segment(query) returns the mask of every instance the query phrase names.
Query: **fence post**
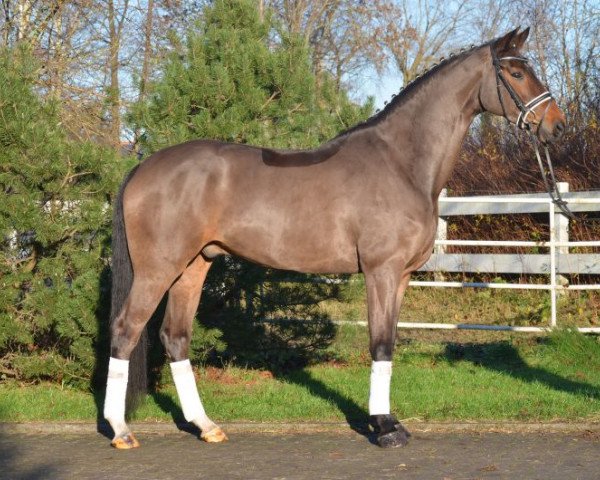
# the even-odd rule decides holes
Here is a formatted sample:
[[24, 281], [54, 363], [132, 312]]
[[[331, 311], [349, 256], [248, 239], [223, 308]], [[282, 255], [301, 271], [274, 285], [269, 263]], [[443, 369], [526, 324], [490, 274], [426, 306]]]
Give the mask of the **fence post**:
[[[447, 220], [443, 217], [440, 216], [438, 219], [438, 222], [436, 234], [436, 240], [447, 240]], [[442, 254], [446, 252], [446, 245], [436, 245], [434, 248], [434, 253], [438, 254]], [[448, 193], [446, 188], [443, 188], [439, 196], [439, 199], [447, 197], [447, 193]]]
[[[569, 242], [569, 218], [565, 216], [559, 212], [555, 214], [556, 241], [561, 242]], [[569, 182], [557, 182], [558, 191], [562, 194], [563, 193], [569, 193]], [[564, 246], [558, 247], [558, 254], [569, 254], [569, 247]]]
[[[569, 242], [569, 218], [559, 212], [554, 215], [555, 223], [555, 238], [557, 242]], [[561, 255], [565, 255], [569, 254], [569, 247], [565, 246], [559, 246], [556, 251], [557, 255], [556, 262], [556, 267], [558, 271], [561, 264], [565, 264], [561, 260]], [[560, 193], [565, 193], [569, 192], [569, 182], [557, 182], [557, 188]], [[566, 286], [569, 284], [568, 278], [562, 275], [557, 272], [557, 281], [559, 285]], [[562, 295], [567, 293], [563, 290], [559, 290], [557, 294]]]
[[[436, 234], [436, 240], [447, 240], [447, 235], [448, 223], [446, 219], [442, 216], [438, 217], [438, 222]], [[446, 245], [434, 245], [434, 254], [446, 254]], [[443, 272], [437, 271], [434, 274], [434, 280], [440, 282], [445, 281], [445, 276]], [[440, 193], [438, 201], [439, 203], [439, 199], [447, 197], [447, 190], [445, 187]]]
[[550, 327], [555, 328], [557, 324], [557, 251], [555, 243], [557, 240], [557, 228], [556, 221], [557, 217], [554, 203], [549, 201], [548, 205], [550, 210], [549, 215], [550, 239], [550, 283], [551, 305], [551, 310]]

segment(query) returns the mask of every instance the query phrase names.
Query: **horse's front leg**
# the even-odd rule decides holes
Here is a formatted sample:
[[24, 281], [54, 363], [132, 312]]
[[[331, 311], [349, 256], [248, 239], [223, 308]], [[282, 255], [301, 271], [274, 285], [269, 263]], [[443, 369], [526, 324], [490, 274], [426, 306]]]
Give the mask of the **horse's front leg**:
[[410, 275], [393, 264], [387, 264], [371, 271], [365, 271], [365, 278], [367, 290], [370, 342], [370, 351], [372, 359], [370, 382], [369, 409], [369, 422], [377, 436], [377, 444], [382, 447], [390, 447], [405, 446], [408, 442], [410, 434], [390, 412], [390, 387], [392, 368], [392, 360], [395, 341], [399, 309], [404, 293], [409, 281]]

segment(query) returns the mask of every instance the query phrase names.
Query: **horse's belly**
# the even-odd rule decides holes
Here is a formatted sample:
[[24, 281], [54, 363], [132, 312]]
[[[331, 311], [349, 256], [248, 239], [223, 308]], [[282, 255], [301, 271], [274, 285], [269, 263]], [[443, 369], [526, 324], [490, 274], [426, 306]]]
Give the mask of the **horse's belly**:
[[270, 267], [302, 272], [307, 273], [354, 273], [359, 271], [356, 250], [337, 250], [314, 248], [316, 249], [291, 249], [287, 255], [280, 256], [281, 258], [270, 256]]
[[323, 258], [318, 255], [313, 256], [309, 258], [299, 255], [297, 256], [291, 255], [281, 259], [273, 257], [269, 255], [258, 255], [256, 256], [243, 256], [249, 260], [268, 267], [305, 273], [329, 273], [333, 274], [340, 273], [355, 273], [359, 271], [358, 266], [358, 259], [353, 259], [340, 257], [334, 258]]
[[260, 228], [250, 228], [239, 231], [233, 236], [228, 235], [221, 245], [228, 252], [269, 267], [308, 273], [353, 273], [359, 271], [357, 251], [355, 245], [345, 233], [335, 230], [295, 229], [291, 231], [282, 231], [278, 229]]

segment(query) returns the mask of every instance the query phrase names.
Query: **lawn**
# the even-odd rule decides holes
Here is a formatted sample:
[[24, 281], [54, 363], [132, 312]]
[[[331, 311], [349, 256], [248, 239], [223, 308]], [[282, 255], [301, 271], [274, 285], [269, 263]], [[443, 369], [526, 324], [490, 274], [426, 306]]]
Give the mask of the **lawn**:
[[[401, 332], [395, 354], [392, 387], [392, 408], [399, 418], [427, 421], [500, 421], [504, 420], [533, 421], [600, 421], [600, 343], [598, 338], [560, 330], [546, 337], [487, 332]], [[270, 371], [232, 365], [199, 368], [196, 373], [203, 401], [209, 415], [217, 421], [362, 421], [366, 420], [370, 359], [367, 353], [367, 329], [354, 325], [341, 325], [324, 361], [308, 367], [274, 375]], [[6, 380], [0, 387], [0, 420], [5, 422], [42, 420], [59, 421], [95, 421], [103, 396], [53, 384], [24, 385]], [[165, 381], [146, 401], [133, 418], [137, 420], [159, 421], [182, 420], [175, 391], [170, 381]]]

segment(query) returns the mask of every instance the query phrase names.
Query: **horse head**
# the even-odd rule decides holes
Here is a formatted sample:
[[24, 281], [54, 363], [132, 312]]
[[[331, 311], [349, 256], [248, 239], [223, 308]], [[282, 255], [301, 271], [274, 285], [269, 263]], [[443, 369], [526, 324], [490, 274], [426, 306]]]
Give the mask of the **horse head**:
[[565, 131], [565, 116], [545, 85], [538, 79], [528, 59], [522, 55], [521, 50], [529, 34], [529, 27], [519, 33], [518, 28], [490, 43], [491, 67], [484, 79], [480, 93], [480, 103], [484, 110], [502, 116], [522, 129], [530, 131], [535, 134], [542, 143], [552, 142], [560, 138]]

